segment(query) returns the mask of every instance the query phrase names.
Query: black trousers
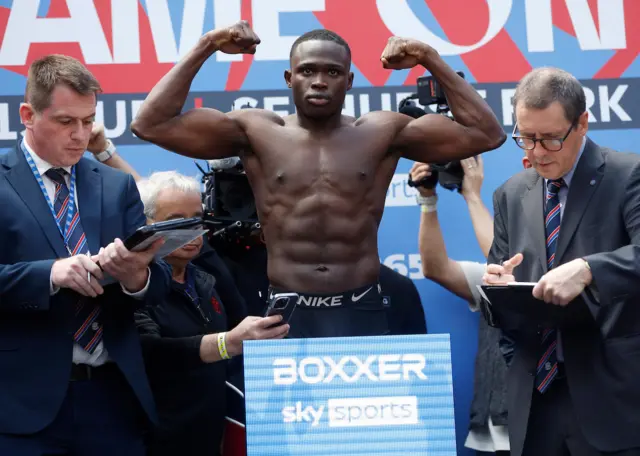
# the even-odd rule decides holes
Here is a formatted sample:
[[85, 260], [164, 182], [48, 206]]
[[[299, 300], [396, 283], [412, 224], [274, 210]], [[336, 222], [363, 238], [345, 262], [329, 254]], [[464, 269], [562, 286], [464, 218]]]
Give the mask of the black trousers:
[[640, 448], [611, 453], [598, 451], [588, 443], [579, 427], [567, 385], [566, 378], [556, 378], [547, 391], [543, 395], [534, 390], [523, 454], [525, 456], [640, 456]]

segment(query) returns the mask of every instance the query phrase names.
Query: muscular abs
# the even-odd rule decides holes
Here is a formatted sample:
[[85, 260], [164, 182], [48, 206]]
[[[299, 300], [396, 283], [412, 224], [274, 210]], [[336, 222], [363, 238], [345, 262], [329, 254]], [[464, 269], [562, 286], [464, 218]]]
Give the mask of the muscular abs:
[[378, 226], [383, 212], [386, 190], [393, 175], [398, 157], [388, 153], [388, 148], [378, 134], [376, 141], [366, 127], [358, 127], [348, 124], [321, 138], [312, 137], [309, 132], [292, 125], [278, 125], [271, 122], [260, 125], [252, 120], [251, 130], [247, 132], [253, 150], [242, 158], [255, 194], [257, 207], [269, 253], [269, 278], [273, 285], [301, 292], [331, 293], [352, 289], [376, 281], [380, 270], [377, 243]]

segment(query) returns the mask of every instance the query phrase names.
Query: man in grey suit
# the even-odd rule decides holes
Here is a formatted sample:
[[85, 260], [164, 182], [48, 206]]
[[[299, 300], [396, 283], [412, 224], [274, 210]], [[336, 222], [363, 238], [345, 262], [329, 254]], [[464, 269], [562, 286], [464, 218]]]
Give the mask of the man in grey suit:
[[[588, 119], [584, 92], [579, 82], [570, 74], [558, 69], [542, 68], [531, 72], [519, 83], [513, 100], [517, 122], [512, 137], [525, 152], [533, 167], [516, 174], [494, 193], [494, 239], [489, 256], [485, 283], [534, 282], [533, 297], [564, 308], [573, 318], [555, 327], [539, 326], [529, 320], [515, 328], [505, 326], [510, 308], [497, 318], [509, 343], [502, 347], [509, 363], [508, 384], [509, 427], [512, 455], [540, 456], [640, 455], [640, 155], [620, 153], [597, 145], [587, 137]], [[574, 301], [584, 290], [594, 297], [587, 305]]]

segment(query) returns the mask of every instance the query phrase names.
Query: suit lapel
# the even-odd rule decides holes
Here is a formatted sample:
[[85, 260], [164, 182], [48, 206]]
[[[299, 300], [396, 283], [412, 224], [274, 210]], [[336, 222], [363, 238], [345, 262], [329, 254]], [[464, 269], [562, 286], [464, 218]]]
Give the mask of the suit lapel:
[[579, 161], [575, 172], [570, 184], [564, 211], [562, 219], [556, 252], [556, 258], [555, 263], [560, 264], [563, 256], [567, 249], [588, 206], [589, 202], [600, 183], [604, 173], [604, 159], [601, 151], [597, 145], [588, 139], [583, 153]]
[[528, 190], [522, 197], [523, 212], [527, 221], [528, 230], [534, 245], [534, 252], [543, 252], [537, 255], [544, 272], [547, 272], [546, 257], [546, 250], [543, 200], [544, 198], [543, 185], [544, 180], [536, 173], [531, 173], [531, 179]]
[[76, 177], [77, 193], [79, 200], [79, 204], [80, 218], [91, 254], [97, 254], [101, 245], [102, 179], [96, 166], [88, 159], [82, 158], [76, 167]]
[[49, 207], [33, 173], [27, 162], [21, 149], [17, 146], [13, 151], [9, 152], [8, 164], [11, 169], [6, 175], [8, 181], [33, 215], [58, 258], [64, 258], [68, 257], [68, 253], [63, 241], [62, 236], [56, 223]]

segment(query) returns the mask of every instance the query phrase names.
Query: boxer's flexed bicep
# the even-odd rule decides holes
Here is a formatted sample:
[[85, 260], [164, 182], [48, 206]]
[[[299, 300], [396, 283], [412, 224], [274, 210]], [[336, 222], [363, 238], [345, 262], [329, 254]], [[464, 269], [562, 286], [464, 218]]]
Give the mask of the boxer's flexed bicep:
[[477, 129], [467, 127], [441, 114], [427, 114], [417, 119], [398, 113], [389, 113], [393, 118], [393, 123], [397, 130], [391, 148], [399, 150], [402, 156], [415, 161], [427, 163], [442, 163], [467, 158], [487, 151], [486, 138], [483, 132]]
[[248, 145], [248, 139], [240, 123], [233, 112], [228, 114], [208, 108], [197, 108], [188, 111], [163, 123], [153, 130], [146, 130], [142, 136], [132, 128], [138, 136], [163, 148], [189, 157], [201, 159], [215, 159], [238, 155], [238, 150], [244, 148]]

